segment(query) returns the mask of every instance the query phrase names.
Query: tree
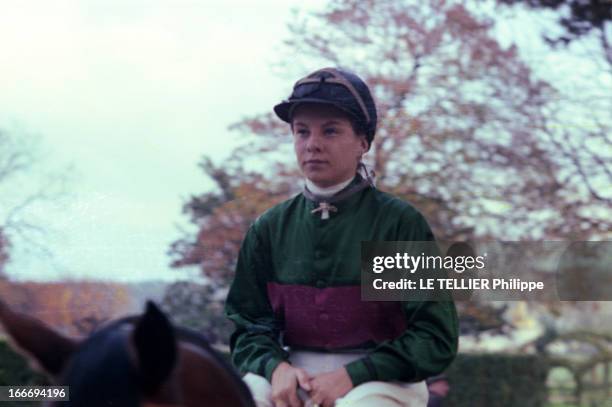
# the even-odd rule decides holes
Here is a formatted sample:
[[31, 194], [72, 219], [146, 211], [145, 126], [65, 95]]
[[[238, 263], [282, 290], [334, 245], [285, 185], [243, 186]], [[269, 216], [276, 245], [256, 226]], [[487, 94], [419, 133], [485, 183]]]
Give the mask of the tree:
[[225, 161], [223, 167], [215, 165], [210, 158], [204, 158], [200, 164], [201, 169], [216, 182], [218, 190], [194, 196], [183, 206], [183, 212], [189, 215], [192, 221], [199, 229], [195, 238], [188, 235], [172, 244], [168, 253], [173, 258], [171, 267], [199, 266], [214, 283], [223, 287], [228, 285], [232, 275], [238, 251], [244, 236], [251, 222], [267, 208], [287, 197], [291, 189], [290, 185], [283, 182], [281, 176], [274, 184], [262, 174], [246, 171], [242, 166], [242, 155], [236, 151], [231, 158]]
[[66, 187], [70, 168], [56, 172], [41, 168], [40, 139], [31, 134], [17, 131], [8, 132], [0, 129], [0, 274], [9, 259], [9, 250], [18, 246], [33, 253], [51, 256], [44, 243], [44, 236], [46, 231], [41, 220], [35, 218], [31, 210], [38, 205], [47, 205], [58, 202], [60, 198], [66, 194]]
[[0, 281], [0, 297], [15, 310], [26, 313], [40, 319], [48, 324], [69, 334], [85, 336], [91, 333], [97, 326], [103, 322], [117, 317], [124, 313], [131, 303], [127, 287], [118, 284], [82, 281], [55, 283], [45, 283], [27, 282], [21, 283]]
[[7, 238], [3, 232], [2, 228], [0, 228], [0, 280], [6, 278], [6, 277], [3, 271], [4, 266], [7, 262], [9, 258], [9, 248], [10, 244]]
[[232, 331], [233, 325], [223, 314], [223, 303], [221, 294], [225, 294], [223, 290], [217, 291], [213, 285], [205, 285], [186, 282], [176, 282], [168, 287], [161, 304], [163, 310], [171, 316], [173, 323], [193, 329], [203, 334], [210, 343], [222, 343], [226, 344]]
[[[476, 19], [461, 3], [440, 1], [414, 2], [338, 0], [330, 2], [325, 10], [317, 13], [297, 14], [290, 25], [292, 36], [286, 43], [292, 56], [291, 69], [305, 60], [310, 64], [347, 66], [364, 77], [371, 86], [379, 107], [380, 124], [369, 163], [376, 171], [380, 188], [404, 197], [424, 213], [440, 239], [495, 237], [507, 240], [563, 236], [566, 219], [557, 216], [573, 217], [575, 213], [558, 204], [560, 197], [577, 195], [575, 186], [559, 183], [560, 164], [551, 153], [551, 144], [537, 132], [546, 126], [545, 110], [556, 92], [549, 84], [533, 78], [529, 68], [519, 59], [516, 47], [503, 48], [491, 35], [493, 21]], [[252, 142], [234, 151], [224, 166], [202, 165], [203, 169], [216, 181], [220, 190], [192, 198], [184, 208], [198, 228], [197, 236], [182, 239], [173, 245], [174, 266], [199, 264], [206, 275], [231, 272], [243, 232], [259, 211], [299, 187], [299, 177], [294, 163], [288, 127], [270, 114], [260, 114], [234, 125], [233, 130], [250, 135]], [[215, 255], [222, 259], [223, 269], [210, 262]], [[225, 250], [220, 250], [206, 239], [218, 239]], [[302, 69], [296, 77], [313, 69]], [[581, 196], [574, 204], [583, 205]]]
[[[572, 78], [565, 78], [559, 74], [550, 73], [550, 79], [558, 90], [558, 98], [550, 101], [545, 116], [546, 120], [537, 129], [548, 145], [549, 155], [559, 169], [557, 176], [558, 184], [564, 186], [558, 196], [557, 208], [561, 219], [565, 220], [565, 225], [551, 225], [551, 235], [570, 236], [577, 240], [609, 237], [611, 228], [612, 188], [612, 121], [609, 113], [612, 108], [612, 100], [609, 96], [612, 91], [612, 37], [612, 8], [607, 0], [498, 0], [498, 4], [529, 7], [534, 15], [543, 15], [542, 11], [552, 11], [557, 14], [558, 23], [564, 33], [554, 37], [543, 31], [542, 37], [557, 53], [570, 58], [582, 65], [571, 68]], [[541, 61], [528, 61], [538, 65]]]
[[611, 41], [606, 30], [606, 25], [612, 23], [612, 8], [609, 1], [603, 0], [498, 0], [501, 4], [515, 5], [522, 4], [534, 9], [550, 9], [562, 14], [557, 21], [563, 29], [565, 33], [555, 38], [543, 33], [544, 40], [554, 47], [560, 45], [566, 46], [571, 42], [586, 36], [594, 32], [604, 52], [604, 56], [612, 67], [612, 46]]

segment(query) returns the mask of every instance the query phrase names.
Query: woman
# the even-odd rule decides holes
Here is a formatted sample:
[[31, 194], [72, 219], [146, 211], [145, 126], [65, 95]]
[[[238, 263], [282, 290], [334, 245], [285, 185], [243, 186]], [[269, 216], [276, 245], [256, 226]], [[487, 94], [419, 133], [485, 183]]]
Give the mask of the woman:
[[243, 374], [259, 406], [293, 407], [305, 405], [335, 406], [427, 406], [427, 391], [424, 380], [444, 370], [456, 355], [458, 332], [456, 312], [453, 302], [379, 302], [361, 301], [360, 278], [361, 241], [409, 240], [414, 241], [435, 240], [423, 216], [407, 203], [374, 187], [361, 159], [373, 142], [377, 120], [376, 107], [367, 85], [356, 75], [340, 69], [326, 68], [312, 73], [295, 84], [291, 96], [273, 108], [278, 117], [290, 124], [298, 164], [305, 178], [304, 192], [268, 210], [256, 220], [247, 233], [240, 251], [236, 272], [226, 303], [226, 315], [237, 325], [230, 341], [233, 362]]

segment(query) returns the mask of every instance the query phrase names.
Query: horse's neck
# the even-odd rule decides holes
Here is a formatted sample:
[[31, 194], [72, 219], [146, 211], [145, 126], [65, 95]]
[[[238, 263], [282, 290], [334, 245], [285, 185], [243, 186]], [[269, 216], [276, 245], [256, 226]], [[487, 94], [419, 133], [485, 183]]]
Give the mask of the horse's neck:
[[226, 368], [218, 362], [217, 358], [204, 349], [190, 343], [180, 342], [177, 366], [167, 381], [159, 390], [157, 394], [141, 406], [146, 407], [202, 407], [204, 399], [207, 407], [238, 407], [249, 406], [248, 401], [242, 399], [240, 392]]

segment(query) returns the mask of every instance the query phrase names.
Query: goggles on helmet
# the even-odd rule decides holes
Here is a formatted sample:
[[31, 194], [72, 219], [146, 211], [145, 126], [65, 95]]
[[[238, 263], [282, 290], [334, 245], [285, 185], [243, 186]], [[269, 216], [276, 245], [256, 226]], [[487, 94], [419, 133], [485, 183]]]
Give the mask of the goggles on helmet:
[[[319, 88], [322, 84], [335, 84], [343, 86], [350, 92], [357, 103], [363, 115], [366, 120], [366, 124], [370, 124], [371, 119], [364, 102], [362, 98], [353, 85], [341, 75], [337, 73], [334, 69], [328, 68], [324, 68], [295, 83], [294, 87], [294, 91], [290, 99], [297, 99], [305, 97]], [[332, 76], [314, 76], [322, 72], [330, 74]], [[313, 87], [307, 86], [302, 86], [308, 84], [315, 84], [318, 85]]]

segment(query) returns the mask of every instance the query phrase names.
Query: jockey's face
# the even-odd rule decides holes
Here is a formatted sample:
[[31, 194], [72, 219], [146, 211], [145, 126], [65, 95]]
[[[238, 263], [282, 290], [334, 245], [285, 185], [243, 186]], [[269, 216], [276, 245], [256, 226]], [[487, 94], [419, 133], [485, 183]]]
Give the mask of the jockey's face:
[[360, 158], [368, 149], [368, 144], [364, 135], [359, 135], [355, 133], [349, 117], [345, 112], [330, 105], [309, 103], [297, 107], [292, 119], [291, 125], [294, 138], [294, 146], [298, 163], [304, 176], [320, 187], [329, 187], [350, 179], [355, 175]]

